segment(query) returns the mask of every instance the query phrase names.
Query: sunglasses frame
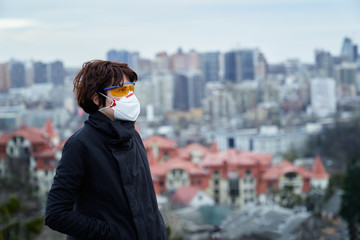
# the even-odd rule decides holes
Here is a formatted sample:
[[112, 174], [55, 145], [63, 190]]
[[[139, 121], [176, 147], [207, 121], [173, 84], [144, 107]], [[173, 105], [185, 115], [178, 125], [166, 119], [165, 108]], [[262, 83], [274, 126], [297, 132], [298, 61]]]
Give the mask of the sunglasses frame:
[[135, 86], [135, 83], [133, 82], [126, 82], [128, 83], [124, 83], [119, 85], [109, 87], [102, 89], [105, 91], [110, 90], [116, 88], [123, 87], [125, 85], [131, 85]]

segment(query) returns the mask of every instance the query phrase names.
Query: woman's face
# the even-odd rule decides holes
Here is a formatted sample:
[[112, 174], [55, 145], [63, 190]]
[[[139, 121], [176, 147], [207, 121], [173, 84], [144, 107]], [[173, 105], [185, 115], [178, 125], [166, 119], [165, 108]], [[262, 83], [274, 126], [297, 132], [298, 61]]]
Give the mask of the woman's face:
[[[107, 90], [106, 93], [108, 97], [109, 98], [106, 98], [105, 106], [104, 107], [108, 106], [112, 104], [112, 100], [110, 99], [118, 100], [116, 101], [120, 100], [121, 97], [114, 96], [112, 95], [110, 90]], [[115, 121], [114, 112], [115, 111], [111, 108], [107, 108], [101, 111], [101, 112], [111, 119], [111, 120]], [[123, 83], [125, 83], [130, 82], [127, 76], [124, 73], [123, 78]]]

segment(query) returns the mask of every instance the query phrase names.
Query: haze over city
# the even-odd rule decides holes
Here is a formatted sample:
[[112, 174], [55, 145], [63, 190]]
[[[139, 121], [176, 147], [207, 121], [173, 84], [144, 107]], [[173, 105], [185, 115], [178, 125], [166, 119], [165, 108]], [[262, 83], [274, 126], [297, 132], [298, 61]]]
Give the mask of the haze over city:
[[360, 42], [360, 2], [355, 0], [306, 1], [264, 0], [250, 1], [246, 0], [238, 1], [191, 1], [171, 2], [159, 0], [149, 2], [145, 1], [134, 1], [130, 2], [109, 0], [101, 1], [73, 1], [65, 0], [60, 2], [12, 0], [0, 1], [0, 61], [5, 62], [14, 59], [22, 61], [26, 60], [45, 61], [62, 60], [66, 66], [79, 66], [84, 62], [91, 59], [105, 59], [108, 49], [125, 49], [139, 52], [142, 57], [153, 58], [157, 52], [164, 51], [171, 53], [181, 46], [185, 52], [194, 49], [199, 52], [210, 51], [229, 51], [236, 48], [259, 48], [270, 62], [274, 63], [284, 61], [289, 58], [298, 58], [303, 62], [314, 62], [314, 49], [323, 49], [339, 55], [341, 41], [346, 35], [356, 42]]

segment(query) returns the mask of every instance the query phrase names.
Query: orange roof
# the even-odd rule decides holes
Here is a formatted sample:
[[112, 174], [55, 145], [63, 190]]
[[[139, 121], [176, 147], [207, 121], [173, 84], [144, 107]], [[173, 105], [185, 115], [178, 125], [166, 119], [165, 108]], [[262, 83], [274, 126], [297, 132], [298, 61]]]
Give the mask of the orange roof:
[[163, 137], [161, 136], [155, 135], [147, 138], [143, 141], [146, 149], [152, 146], [153, 145], [159, 145], [160, 148], [171, 149], [176, 149], [177, 147], [177, 145], [175, 141]]
[[269, 166], [271, 162], [272, 156], [271, 154], [262, 154], [251, 152], [239, 152], [232, 148], [231, 148], [226, 151], [222, 152], [209, 153], [201, 163], [201, 165], [205, 167], [216, 166], [220, 166], [225, 162], [227, 162], [227, 164], [241, 166], [252, 166], [258, 164], [266, 166]]
[[323, 164], [321, 159], [320, 156], [317, 156], [315, 160], [314, 164], [312, 168], [312, 177], [315, 178], [320, 179], [329, 178], [329, 174], [326, 171]]
[[191, 158], [191, 153], [197, 151], [202, 153], [202, 157], [203, 157], [208, 153], [210, 152], [209, 149], [202, 145], [197, 143], [192, 143], [183, 148], [178, 150], [178, 155], [179, 155], [184, 158], [189, 159]]
[[9, 137], [8, 139], [13, 137], [16, 136], [21, 136], [27, 139], [33, 144], [46, 143], [47, 141], [46, 137], [46, 133], [42, 130], [38, 128], [34, 127], [28, 127], [24, 125], [21, 126], [21, 127], [10, 134], [8, 135]]
[[211, 152], [215, 152], [213, 153], [219, 152], [219, 150], [216, 142], [214, 141], [213, 140], [211, 147]]
[[272, 166], [264, 173], [263, 178], [264, 179], [269, 180], [273, 180], [277, 179], [281, 176], [287, 173], [291, 172], [295, 172], [299, 174], [304, 178], [310, 178], [311, 176], [311, 172], [303, 167], [299, 166], [295, 166], [295, 165], [288, 161], [283, 161], [280, 163]]
[[45, 123], [43, 128], [46, 133], [47, 133], [49, 137], [56, 137], [58, 136], [57, 132], [56, 132], [52, 122], [50, 118], [48, 118]]
[[176, 158], [171, 158], [169, 161], [162, 163], [154, 165], [150, 165], [150, 167], [151, 173], [153, 177], [158, 176], [164, 176], [170, 171], [174, 169], [182, 169], [189, 173], [191, 175], [202, 175], [206, 174], [205, 170], [199, 167], [195, 164], [191, 162], [183, 160], [183, 159], [178, 157]]
[[187, 187], [182, 187], [178, 188], [172, 196], [171, 198], [171, 202], [178, 205], [184, 206], [188, 206], [191, 201], [199, 191], [200, 189], [196, 187], [192, 187], [191, 186]]

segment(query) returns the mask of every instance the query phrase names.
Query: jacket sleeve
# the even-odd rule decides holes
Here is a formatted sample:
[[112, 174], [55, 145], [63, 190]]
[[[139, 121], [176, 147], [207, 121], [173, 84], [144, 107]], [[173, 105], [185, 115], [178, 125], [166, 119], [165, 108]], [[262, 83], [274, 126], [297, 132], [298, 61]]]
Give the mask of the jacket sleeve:
[[84, 180], [85, 174], [84, 160], [86, 156], [85, 149], [82, 144], [71, 137], [64, 146], [62, 157], [57, 168], [53, 183], [48, 196], [45, 217], [45, 224], [52, 229], [77, 238], [84, 239], [110, 239], [110, 232], [109, 225], [104, 221], [86, 216], [81, 214], [74, 209], [74, 206], [77, 194], [80, 189], [82, 181]]

